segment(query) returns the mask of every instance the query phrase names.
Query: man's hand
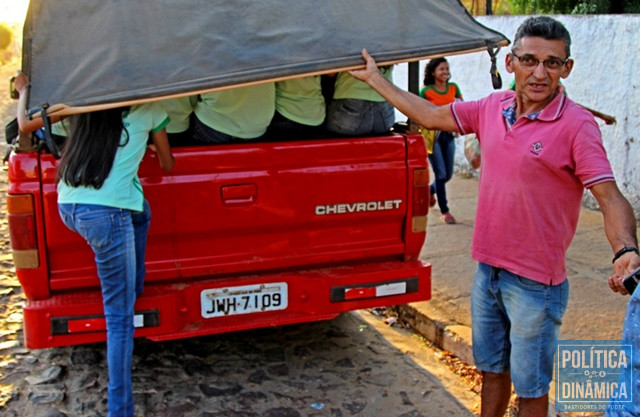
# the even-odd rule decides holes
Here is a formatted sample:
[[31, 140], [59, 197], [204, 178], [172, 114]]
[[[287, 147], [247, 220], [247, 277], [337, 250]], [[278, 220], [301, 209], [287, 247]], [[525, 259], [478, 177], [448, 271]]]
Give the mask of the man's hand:
[[369, 54], [364, 48], [362, 51], [362, 55], [366, 63], [366, 69], [348, 71], [350, 75], [357, 79], [368, 83], [371, 78], [376, 74], [380, 74], [377, 65], [375, 61]]
[[640, 267], [640, 256], [633, 252], [629, 252], [620, 257], [615, 263], [614, 266], [615, 275], [608, 278], [608, 283], [610, 288], [613, 292], [617, 292], [623, 295], [627, 295], [628, 293], [622, 282], [624, 277], [629, 274], [637, 268]]
[[615, 275], [608, 278], [608, 282], [610, 289], [614, 292], [618, 292], [622, 295], [627, 295], [628, 293], [626, 289], [622, 283], [623, 279], [623, 278], [616, 275]]

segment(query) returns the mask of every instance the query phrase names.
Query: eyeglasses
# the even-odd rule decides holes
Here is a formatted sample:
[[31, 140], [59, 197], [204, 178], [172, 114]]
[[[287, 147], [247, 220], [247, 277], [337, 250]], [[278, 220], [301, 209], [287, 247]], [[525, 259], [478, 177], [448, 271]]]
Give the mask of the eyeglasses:
[[544, 60], [541, 60], [531, 55], [527, 54], [519, 56], [514, 52], [512, 50], [511, 55], [517, 58], [522, 66], [527, 69], [531, 70], [537, 68], [541, 61], [546, 70], [553, 71], [557, 71], [561, 69], [570, 59], [568, 58], [564, 60], [557, 58], [552, 58]]

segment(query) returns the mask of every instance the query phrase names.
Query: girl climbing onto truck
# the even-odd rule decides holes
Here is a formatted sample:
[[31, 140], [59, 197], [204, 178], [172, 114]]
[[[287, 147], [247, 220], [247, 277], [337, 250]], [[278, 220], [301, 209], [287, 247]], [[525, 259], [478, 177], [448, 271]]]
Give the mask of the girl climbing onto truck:
[[[166, 170], [171, 170], [174, 164], [165, 129], [169, 120], [161, 105], [153, 103], [98, 111], [71, 116], [69, 136], [66, 141], [58, 168], [58, 205], [61, 218], [66, 226], [83, 237], [94, 251], [98, 276], [100, 280], [107, 331], [107, 359], [109, 375], [108, 396], [108, 417], [134, 417], [131, 376], [134, 324], [134, 303], [144, 288], [146, 240], [151, 218], [150, 210], [137, 175], [139, 165], [146, 151], [149, 133], [153, 140], [152, 149], [157, 153], [160, 166]], [[24, 100], [19, 101], [18, 120], [21, 131], [39, 121], [27, 121]], [[27, 94], [28, 79], [21, 73], [15, 80], [21, 98]]]

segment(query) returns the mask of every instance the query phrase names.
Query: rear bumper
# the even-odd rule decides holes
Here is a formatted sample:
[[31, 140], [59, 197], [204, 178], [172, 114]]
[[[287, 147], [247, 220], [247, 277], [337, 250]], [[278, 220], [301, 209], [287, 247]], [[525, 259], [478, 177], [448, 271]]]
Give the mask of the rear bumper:
[[[392, 261], [248, 276], [207, 279], [172, 284], [148, 285], [136, 303], [136, 336], [158, 341], [191, 337], [257, 328], [330, 319], [343, 312], [365, 308], [402, 304], [431, 299], [431, 265], [422, 261], [400, 262]], [[47, 300], [28, 301], [24, 308], [25, 345], [33, 349], [106, 341], [106, 335], [100, 291], [57, 295]], [[245, 286], [267, 283], [286, 283], [288, 297], [286, 310], [234, 314], [212, 318], [202, 317], [201, 296], [203, 291], [218, 288]]]

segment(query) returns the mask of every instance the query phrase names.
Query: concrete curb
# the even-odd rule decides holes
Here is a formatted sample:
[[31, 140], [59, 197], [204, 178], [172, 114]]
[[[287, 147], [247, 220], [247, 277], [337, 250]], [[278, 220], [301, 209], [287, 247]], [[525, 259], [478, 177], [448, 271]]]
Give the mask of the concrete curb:
[[445, 322], [438, 318], [429, 316], [414, 304], [398, 305], [394, 308], [401, 320], [409, 324], [413, 330], [424, 337], [438, 348], [448, 351], [469, 365], [474, 365], [472, 350], [471, 328], [467, 326]]

